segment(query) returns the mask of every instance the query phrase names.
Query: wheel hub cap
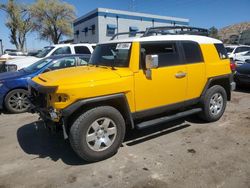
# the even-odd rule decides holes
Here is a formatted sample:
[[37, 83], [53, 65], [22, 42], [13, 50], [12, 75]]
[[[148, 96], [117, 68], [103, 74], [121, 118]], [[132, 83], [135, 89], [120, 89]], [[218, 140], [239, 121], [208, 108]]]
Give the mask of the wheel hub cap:
[[221, 111], [223, 107], [223, 98], [221, 94], [220, 93], [216, 93], [211, 97], [210, 102], [210, 106], [209, 104], [210, 110], [210, 112], [214, 115], [218, 115]]
[[116, 124], [109, 118], [106, 117], [98, 119], [91, 124], [87, 132], [86, 139], [86, 141], [90, 149], [96, 151], [101, 151], [105, 150], [110, 147], [113, 143], [116, 137], [117, 133], [117, 128]]

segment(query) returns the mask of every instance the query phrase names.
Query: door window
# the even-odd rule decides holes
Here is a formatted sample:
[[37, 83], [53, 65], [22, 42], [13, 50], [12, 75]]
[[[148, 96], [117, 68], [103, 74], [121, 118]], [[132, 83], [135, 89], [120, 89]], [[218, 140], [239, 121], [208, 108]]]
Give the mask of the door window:
[[91, 54], [89, 50], [86, 46], [76, 46], [74, 47], [75, 51], [75, 54]]
[[195, 42], [182, 42], [182, 44], [184, 52], [186, 63], [194, 63], [203, 62], [203, 58], [200, 48], [199, 44]]
[[165, 43], [149, 43], [141, 44], [142, 60], [142, 66], [145, 66], [145, 55], [158, 55], [159, 65], [159, 67], [171, 66], [180, 64], [180, 59], [176, 43], [172, 42], [167, 42]]
[[249, 51], [250, 49], [250, 47], [238, 47], [235, 51], [235, 53], [239, 53]]

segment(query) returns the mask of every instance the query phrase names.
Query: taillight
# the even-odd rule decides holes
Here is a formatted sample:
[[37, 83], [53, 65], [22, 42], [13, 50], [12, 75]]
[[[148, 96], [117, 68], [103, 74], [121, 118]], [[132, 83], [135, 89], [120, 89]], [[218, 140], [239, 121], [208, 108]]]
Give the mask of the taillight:
[[232, 59], [230, 59], [230, 67], [232, 72], [234, 72], [236, 69], [236, 65], [234, 60]]

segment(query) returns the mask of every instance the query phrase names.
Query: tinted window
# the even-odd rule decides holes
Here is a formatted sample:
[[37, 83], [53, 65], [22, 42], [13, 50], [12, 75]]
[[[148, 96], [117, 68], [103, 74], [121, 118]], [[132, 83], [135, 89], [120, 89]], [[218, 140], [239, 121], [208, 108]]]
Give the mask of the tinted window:
[[159, 65], [159, 67], [161, 67], [175, 65], [179, 64], [180, 62], [179, 53], [178, 55], [176, 43], [143, 43], [145, 44], [141, 44], [142, 59], [142, 66], [145, 67], [145, 55], [158, 55]]
[[57, 55], [66, 54], [71, 54], [71, 52], [70, 47], [61, 47], [57, 49], [53, 52], [52, 56], [53, 55]]
[[226, 49], [225, 49], [223, 44], [214, 44], [217, 50], [218, 54], [221, 60], [222, 59], [227, 59], [228, 58], [227, 51]]
[[72, 58], [64, 58], [57, 60], [51, 65], [50, 64], [49, 69], [51, 69], [52, 70], [65, 68], [72, 67], [76, 66], [76, 62], [75, 58], [71, 57]]
[[238, 53], [248, 51], [250, 50], [250, 47], [238, 47], [235, 51], [235, 53]]
[[86, 46], [75, 46], [74, 49], [75, 49], [75, 53], [78, 54], [91, 54], [89, 50]]
[[185, 58], [187, 63], [192, 63], [203, 62], [203, 58], [200, 48], [199, 44], [194, 42], [183, 42], [182, 44], [184, 52]]
[[225, 48], [228, 53], [229, 53], [233, 52], [234, 48], [228, 47]]

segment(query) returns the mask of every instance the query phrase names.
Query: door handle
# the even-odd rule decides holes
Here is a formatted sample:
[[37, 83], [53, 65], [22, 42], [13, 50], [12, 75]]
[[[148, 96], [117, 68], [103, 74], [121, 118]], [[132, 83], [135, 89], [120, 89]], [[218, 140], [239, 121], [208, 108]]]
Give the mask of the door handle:
[[175, 74], [175, 77], [178, 78], [183, 78], [188, 74], [184, 72], [179, 72]]

